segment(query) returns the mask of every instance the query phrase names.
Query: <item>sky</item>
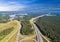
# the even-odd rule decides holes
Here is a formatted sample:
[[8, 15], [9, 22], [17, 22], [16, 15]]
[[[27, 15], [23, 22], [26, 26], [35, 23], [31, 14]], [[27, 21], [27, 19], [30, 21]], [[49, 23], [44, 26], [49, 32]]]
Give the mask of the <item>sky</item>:
[[56, 11], [60, 12], [60, 0], [0, 0], [0, 11], [24, 11], [29, 12], [27, 11], [32, 12], [46, 12], [51, 11], [49, 12], [54, 11], [58, 12]]

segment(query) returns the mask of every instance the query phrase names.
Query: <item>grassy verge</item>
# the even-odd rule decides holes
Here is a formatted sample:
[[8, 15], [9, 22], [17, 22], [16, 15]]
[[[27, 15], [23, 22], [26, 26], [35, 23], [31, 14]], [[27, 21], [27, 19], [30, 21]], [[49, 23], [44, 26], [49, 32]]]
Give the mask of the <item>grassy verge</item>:
[[43, 42], [47, 42], [43, 37], [42, 38]]
[[15, 42], [16, 37], [17, 33], [14, 35], [13, 36], [8, 42]]
[[32, 40], [23, 40], [25, 41], [21, 41], [24, 42], [35, 42]]
[[21, 34], [24, 35], [29, 35], [34, 33], [34, 29], [32, 29], [32, 27], [29, 21], [30, 20], [23, 20], [25, 21], [21, 21], [22, 25]]
[[[8, 39], [12, 39], [10, 38], [14, 36], [13, 35], [17, 32], [19, 24], [18, 26], [18, 24], [19, 22], [15, 20], [13, 21], [12, 22], [11, 20], [10, 25], [14, 25], [12, 26], [14, 29], [14, 30], [10, 32], [12, 33], [10, 33], [3, 38], [0, 42], [6, 42], [10, 40]], [[8, 26], [8, 25], [7, 24], [7, 26]]]
[[10, 29], [7, 29], [3, 31], [0, 32], [0, 40], [1, 40], [12, 31], [13, 31], [13, 28], [8, 28]]

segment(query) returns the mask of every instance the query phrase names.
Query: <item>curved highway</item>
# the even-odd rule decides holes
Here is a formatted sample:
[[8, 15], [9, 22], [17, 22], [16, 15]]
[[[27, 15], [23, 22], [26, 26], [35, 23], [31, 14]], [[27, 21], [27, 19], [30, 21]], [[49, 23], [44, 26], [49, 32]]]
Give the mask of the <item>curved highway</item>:
[[15, 42], [18, 42], [19, 39], [18, 38], [20, 34], [21, 24], [19, 21], [19, 27], [17, 33]]
[[51, 42], [49, 40], [45, 38], [46, 37], [42, 35], [42, 34], [36, 25], [36, 24], [33, 23], [36, 21], [33, 21], [41, 17], [47, 16], [47, 14], [43, 14], [45, 15], [41, 15], [34, 18], [32, 18], [32, 23], [35, 29], [36, 34], [37, 38], [37, 42], [43, 42], [42, 37], [48, 42]]

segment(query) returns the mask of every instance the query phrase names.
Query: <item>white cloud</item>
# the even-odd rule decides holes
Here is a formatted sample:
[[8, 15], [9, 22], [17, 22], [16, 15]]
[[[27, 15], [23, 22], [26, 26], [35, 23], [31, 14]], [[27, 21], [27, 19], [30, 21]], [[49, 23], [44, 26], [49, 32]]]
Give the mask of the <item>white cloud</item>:
[[26, 5], [19, 4], [15, 2], [11, 2], [7, 3], [0, 3], [0, 11], [14, 11], [21, 10], [26, 7], [24, 6]]

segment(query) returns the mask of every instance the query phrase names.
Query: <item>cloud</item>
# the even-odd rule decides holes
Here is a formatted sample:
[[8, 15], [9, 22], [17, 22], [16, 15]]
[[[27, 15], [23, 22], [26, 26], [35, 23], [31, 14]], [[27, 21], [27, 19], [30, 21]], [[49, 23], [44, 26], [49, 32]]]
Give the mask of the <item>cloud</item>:
[[0, 3], [0, 11], [16, 11], [21, 10], [26, 7], [25, 6], [25, 5], [14, 2], [9, 2], [7, 3]]
[[27, 7], [22, 11], [26, 11], [29, 12], [27, 11], [32, 12], [45, 12], [56, 11], [60, 11], [60, 6], [58, 5], [57, 7], [55, 3], [55, 6], [54, 4], [52, 5], [51, 3], [49, 7], [49, 4], [33, 4], [31, 5], [27, 5]]
[[[38, 12], [42, 11], [40, 12], [47, 11], [55, 11], [58, 10], [56, 11], [60, 10], [60, 4], [41, 4], [37, 3], [39, 4], [35, 3], [37, 0], [12, 0], [6, 1], [2, 2], [4, 1], [1, 2], [1, 0], [0, 1], [0, 11], [30, 11], [28, 12], [33, 11], [31, 12], [35, 11], [33, 12]], [[32, 4], [31, 5], [31, 3], [32, 3]]]

